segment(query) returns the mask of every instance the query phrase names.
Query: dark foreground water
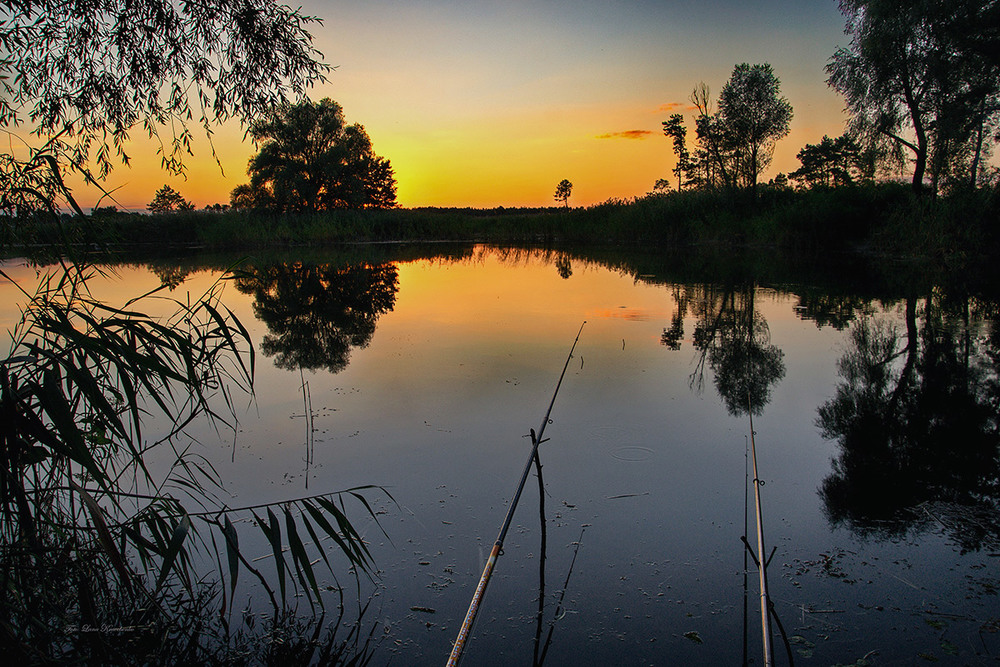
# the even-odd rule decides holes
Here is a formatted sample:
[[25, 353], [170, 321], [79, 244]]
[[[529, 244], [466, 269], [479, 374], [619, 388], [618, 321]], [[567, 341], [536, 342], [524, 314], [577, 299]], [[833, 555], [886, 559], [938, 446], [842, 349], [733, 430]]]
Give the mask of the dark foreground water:
[[[757, 574], [740, 537], [757, 546], [747, 451], [753, 415], [772, 602], [796, 665], [988, 664], [1000, 657], [1000, 550], [998, 428], [1000, 337], [994, 298], [967, 283], [956, 287], [922, 272], [844, 264], [792, 267], [721, 257], [701, 259], [532, 250], [405, 247], [246, 262], [224, 300], [246, 323], [258, 346], [256, 403], [242, 408], [237, 435], [194, 432], [239, 506], [368, 484], [386, 487], [369, 493], [388, 538], [372, 523], [361, 522], [380, 572], [376, 582], [361, 581], [361, 603], [373, 600], [361, 622], [376, 664], [444, 665], [530, 451], [529, 429], [538, 431], [574, 339], [585, 322], [540, 446], [541, 481], [533, 467], [463, 660], [463, 665], [720, 664], [762, 663]], [[110, 300], [187, 276], [173, 294], [198, 294], [228, 262], [212, 257], [116, 267], [118, 277], [99, 287]], [[788, 661], [778, 624], [772, 623], [777, 665]], [[5, 269], [30, 281], [32, 272], [8, 261]], [[15, 297], [5, 292], [3, 317], [11, 319]]]

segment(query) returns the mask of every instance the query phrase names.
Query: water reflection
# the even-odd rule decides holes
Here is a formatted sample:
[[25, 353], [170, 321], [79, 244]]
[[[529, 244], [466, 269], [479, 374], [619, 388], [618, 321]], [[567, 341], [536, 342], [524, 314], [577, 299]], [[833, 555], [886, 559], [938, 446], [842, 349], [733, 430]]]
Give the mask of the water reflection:
[[[541, 664], [642, 663], [733, 664], [740, 660], [737, 538], [739, 451], [750, 392], [754, 415], [763, 411], [767, 517], [779, 548], [770, 574], [786, 623], [790, 604], [800, 620], [788, 628], [822, 664], [849, 664], [878, 647], [887, 655], [940, 654], [941, 633], [924, 622], [942, 610], [967, 619], [994, 617], [995, 559], [956, 551], [998, 544], [997, 418], [1000, 335], [980, 301], [950, 300], [938, 277], [893, 265], [879, 272], [771, 262], [741, 263], [730, 257], [642, 255], [605, 249], [559, 250], [389, 246], [319, 250], [311, 259], [283, 256], [276, 268], [248, 271], [236, 303], [248, 317], [251, 304], [271, 329], [265, 349], [304, 339], [308, 353], [286, 346], [289, 367], [309, 358], [341, 370], [336, 379], [322, 372], [308, 379], [318, 404], [332, 408], [317, 419], [315, 485], [383, 482], [415, 512], [392, 526], [395, 545], [376, 545], [385, 580], [383, 613], [393, 627], [373, 663], [441, 664], [464, 611], [480, 568], [476, 531], [504, 498], [506, 484], [486, 471], [506, 460], [515, 415], [534, 406], [534, 387], [550, 388], [546, 362], [581, 315], [598, 314], [574, 388], [560, 400], [559, 440], [547, 452], [537, 526], [526, 516], [489, 603], [495, 619], [478, 627], [475, 651], [502, 661]], [[260, 409], [278, 425], [243, 435], [243, 441], [267, 442], [288, 426], [288, 396], [299, 389], [299, 376], [264, 364]], [[255, 445], [271, 477], [256, 483], [239, 462], [225, 469], [252, 490], [275, 483], [273, 472], [287, 468], [288, 448]], [[357, 313], [342, 293], [357, 275], [365, 325], [343, 324]], [[576, 522], [588, 521], [586, 546], [573, 563]], [[723, 400], [699, 400], [686, 385], [689, 374], [693, 386], [708, 384]], [[356, 328], [370, 344], [363, 357], [350, 341]], [[893, 607], [867, 607], [878, 596], [893, 598]], [[950, 626], [949, 640], [979, 623]], [[438, 615], [413, 619], [414, 603]], [[627, 512], [614, 498], [635, 497]], [[524, 333], [525, 313], [531, 313], [531, 338]], [[340, 346], [324, 341], [332, 326]], [[400, 341], [419, 353], [400, 354]], [[827, 621], [841, 630], [831, 640]], [[269, 409], [267, 392], [280, 396]]]
[[324, 369], [336, 373], [346, 368], [352, 347], [366, 347], [374, 334], [379, 316], [392, 310], [398, 289], [398, 272], [395, 264], [320, 264], [284, 263], [261, 267], [251, 267], [240, 272], [234, 280], [237, 290], [253, 296], [254, 315], [268, 326], [269, 332], [260, 343], [265, 356], [275, 356], [275, 366], [284, 369]]
[[564, 279], [569, 279], [573, 273], [571, 261], [567, 254], [561, 254], [555, 261], [555, 266], [560, 277]]
[[886, 537], [899, 535], [927, 520], [943, 525], [962, 550], [975, 550], [1000, 537], [996, 511], [1000, 508], [1000, 433], [998, 429], [1000, 338], [996, 324], [985, 322], [976, 304], [968, 299], [950, 303], [939, 293], [919, 299], [913, 296], [905, 300], [904, 331], [884, 318], [864, 317], [850, 330], [849, 347], [837, 365], [841, 381], [833, 398], [819, 407], [817, 423], [824, 437], [837, 440], [840, 450], [831, 474], [823, 481], [820, 493], [830, 522], [849, 526], [856, 534]]
[[691, 385], [699, 391], [703, 389], [706, 364], [713, 372], [715, 387], [730, 413], [735, 416], [746, 415], [751, 406], [754, 415], [760, 415], [770, 399], [772, 387], [786, 375], [782, 351], [770, 342], [770, 332], [767, 321], [755, 308], [756, 285], [747, 284], [738, 288], [711, 286], [678, 286], [673, 288], [677, 308], [672, 318], [671, 327], [663, 331], [660, 342], [674, 351], [680, 349], [684, 333], [684, 316], [689, 313], [697, 318], [693, 334], [693, 344], [699, 354], [695, 369], [690, 378]]
[[839, 331], [844, 330], [859, 316], [871, 314], [872, 310], [871, 300], [855, 295], [835, 295], [814, 291], [804, 291], [798, 297], [798, 304], [795, 308], [797, 314], [800, 318], [814, 321], [817, 327], [829, 326]]
[[539, 493], [539, 512], [540, 534], [538, 592], [535, 635], [533, 641], [532, 667], [542, 667], [552, 643], [556, 624], [566, 614], [563, 605], [584, 533], [589, 524], [584, 524], [581, 528], [579, 539], [573, 543], [574, 553], [558, 596], [555, 610], [545, 630], [547, 538], [547, 526], [545, 512], [545, 487], [542, 474], [542, 466], [538, 452], [536, 451], [534, 461]]

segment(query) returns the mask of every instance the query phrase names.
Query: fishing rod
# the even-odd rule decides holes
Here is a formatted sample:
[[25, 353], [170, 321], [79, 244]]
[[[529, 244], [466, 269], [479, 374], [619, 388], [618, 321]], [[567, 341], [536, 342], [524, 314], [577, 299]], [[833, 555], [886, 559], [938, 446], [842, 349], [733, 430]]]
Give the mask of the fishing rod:
[[530, 429], [532, 449], [524, 468], [518, 487], [509, 507], [503, 523], [471, 601], [468, 611], [460, 629], [447, 663], [447, 667], [456, 667], [467, 640], [496, 562], [499, 556], [515, 510], [533, 462], [537, 454], [538, 447], [543, 441], [543, 435], [565, 374], [586, 321], [584, 320], [574, 341], [537, 435], [534, 429]]
[[744, 490], [744, 526], [742, 539], [745, 545], [743, 552], [743, 638], [743, 667], [748, 667], [749, 663], [748, 654], [748, 553], [750, 549], [747, 541], [748, 525], [748, 515], [749, 467], [749, 442], [745, 435], [745, 467]]
[[761, 616], [763, 643], [763, 653], [765, 667], [771, 667], [773, 663], [773, 651], [769, 617], [769, 610], [770, 606], [766, 573], [766, 565], [764, 553], [764, 540], [762, 510], [760, 496], [760, 487], [762, 483], [758, 475], [752, 407], [750, 403], [748, 391], [748, 409], [750, 425], [750, 438], [754, 491], [757, 531], [757, 562], [759, 574]]
[[748, 665], [747, 640], [747, 565], [746, 559], [748, 554], [758, 568], [760, 583], [761, 617], [764, 657], [766, 667], [773, 665], [773, 646], [770, 619], [774, 620], [781, 635], [790, 667], [794, 667], [794, 658], [787, 633], [769, 595], [766, 574], [766, 569], [774, 555], [777, 547], [772, 547], [771, 553], [764, 559], [763, 554], [764, 543], [763, 532], [763, 523], [759, 487], [765, 483], [758, 478], [756, 453], [752, 409], [748, 392], [748, 410], [750, 422], [750, 437], [749, 441], [753, 465], [758, 550], [755, 554], [746, 536], [748, 520], [746, 485], [746, 465], [745, 470], [744, 505], [744, 533], [741, 539], [745, 545], [744, 556], [744, 572], [743, 587], [744, 591], [743, 628], [743, 664]]

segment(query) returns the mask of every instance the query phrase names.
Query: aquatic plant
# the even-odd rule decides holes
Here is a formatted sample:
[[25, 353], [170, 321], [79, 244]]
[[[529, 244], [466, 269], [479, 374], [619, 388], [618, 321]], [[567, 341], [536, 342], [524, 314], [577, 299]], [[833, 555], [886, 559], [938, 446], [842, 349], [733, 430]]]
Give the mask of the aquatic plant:
[[[185, 302], [164, 297], [161, 287], [118, 308], [99, 300], [87, 287], [96, 270], [65, 265], [42, 279], [35, 293], [22, 292], [27, 301], [0, 366], [0, 440], [3, 458], [0, 474], [0, 642], [30, 661], [118, 661], [232, 660], [226, 650], [246, 641], [247, 631], [230, 629], [240, 573], [257, 581], [270, 601], [269, 633], [288, 627], [294, 615], [293, 594], [304, 596], [313, 610], [325, 609], [324, 592], [340, 588], [319, 583], [319, 560], [334, 574], [342, 566], [356, 573], [372, 573], [371, 554], [348, 516], [347, 502], [357, 503], [364, 514], [376, 519], [363, 488], [235, 509], [225, 503], [222, 482], [212, 465], [182, 438], [185, 428], [205, 418], [219, 430], [235, 424], [234, 393], [253, 391], [254, 353], [247, 330], [220, 301], [220, 282], [200, 298]], [[256, 524], [273, 554], [274, 575], [264, 574], [244, 555], [236, 525], [242, 521]], [[163, 320], [141, 312], [151, 299], [167, 300], [174, 313]], [[146, 463], [152, 454], [167, 454], [167, 465], [153, 467]], [[168, 426], [155, 434], [145, 427], [151, 418]], [[206, 562], [215, 564], [217, 578], [206, 572]]]

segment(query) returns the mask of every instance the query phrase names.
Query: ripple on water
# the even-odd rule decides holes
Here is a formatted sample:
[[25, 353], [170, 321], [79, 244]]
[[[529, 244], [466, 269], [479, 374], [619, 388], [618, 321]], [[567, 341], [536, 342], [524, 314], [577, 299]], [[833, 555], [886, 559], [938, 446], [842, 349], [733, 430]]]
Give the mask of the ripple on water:
[[643, 462], [653, 457], [654, 449], [638, 444], [644, 441], [641, 430], [625, 426], [605, 426], [596, 428], [591, 431], [591, 439], [596, 443], [600, 444], [611, 457], [617, 460], [627, 462]]

